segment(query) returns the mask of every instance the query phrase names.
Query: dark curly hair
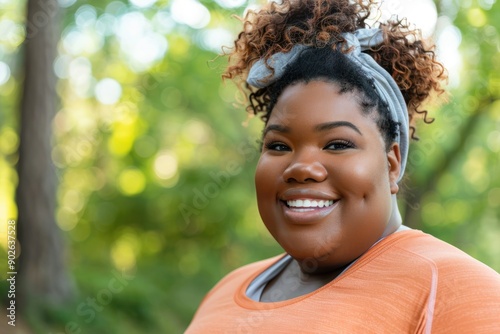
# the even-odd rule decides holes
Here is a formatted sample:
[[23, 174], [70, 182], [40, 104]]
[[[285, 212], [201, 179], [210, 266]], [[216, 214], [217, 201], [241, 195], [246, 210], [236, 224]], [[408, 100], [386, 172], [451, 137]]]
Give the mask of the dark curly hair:
[[[290, 51], [294, 45], [301, 44], [318, 49], [327, 48], [346, 52], [346, 41], [341, 34], [369, 27], [366, 21], [374, 11], [378, 11], [374, 0], [284, 0], [279, 3], [272, 1], [256, 11], [249, 10], [243, 19], [243, 29], [239, 34], [232, 49], [227, 53], [230, 63], [223, 75], [224, 79], [235, 79], [240, 88], [249, 93], [247, 111], [256, 115], [261, 114], [261, 118], [266, 122], [279, 95], [286, 86], [281, 81], [260, 89], [255, 88], [244, 82], [251, 66], [262, 57], [266, 60], [276, 53]], [[432, 46], [426, 47], [419, 30], [412, 29], [406, 21], [398, 19], [379, 24], [384, 34], [384, 43], [366, 52], [393, 77], [401, 91], [407, 105], [413, 137], [415, 130], [413, 120], [420, 115], [426, 123], [432, 122], [426, 110], [421, 108], [423, 102], [430, 96], [433, 91], [439, 94], [443, 92], [441, 84], [447, 77], [445, 69], [437, 60]], [[395, 127], [390, 124], [383, 125], [388, 122], [383, 105], [370, 98], [371, 104], [376, 103], [382, 119], [377, 122], [387, 141]], [[340, 83], [350, 82], [329, 76], [332, 81]], [[366, 96], [367, 90], [357, 86], [357, 90]], [[301, 62], [295, 62], [294, 67], [302, 66]], [[295, 81], [304, 81], [308, 78], [302, 77]]]

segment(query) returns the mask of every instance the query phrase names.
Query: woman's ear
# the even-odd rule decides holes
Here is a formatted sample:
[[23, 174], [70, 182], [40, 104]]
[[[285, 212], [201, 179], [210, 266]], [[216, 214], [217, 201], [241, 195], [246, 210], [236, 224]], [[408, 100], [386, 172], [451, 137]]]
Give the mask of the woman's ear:
[[401, 165], [401, 159], [400, 148], [398, 143], [393, 143], [390, 148], [387, 154], [388, 168], [389, 177], [391, 194], [396, 194], [399, 190], [398, 181], [400, 173]]

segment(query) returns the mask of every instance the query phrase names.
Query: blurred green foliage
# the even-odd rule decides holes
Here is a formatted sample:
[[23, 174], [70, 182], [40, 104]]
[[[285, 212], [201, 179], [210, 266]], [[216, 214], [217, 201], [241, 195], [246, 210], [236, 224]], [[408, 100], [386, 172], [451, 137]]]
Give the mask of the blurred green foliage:
[[[249, 1], [232, 0], [204, 1], [184, 0], [86, 1], [60, 0], [63, 20], [58, 58], [53, 68], [60, 79], [57, 89], [61, 99], [61, 107], [54, 120], [54, 144], [52, 153], [59, 181], [57, 220], [67, 242], [69, 264], [78, 292], [74, 304], [63, 308], [48, 308], [41, 302], [28, 319], [35, 333], [70, 332], [81, 329], [83, 333], [179, 333], [185, 329], [204, 295], [224, 275], [234, 268], [282, 252], [260, 222], [253, 187], [253, 171], [259, 152], [257, 141], [261, 125], [258, 119], [248, 120], [236, 89], [231, 82], [223, 84], [220, 77], [227, 60], [218, 56], [221, 44], [230, 46], [241, 23], [230, 15], [242, 15]], [[453, 244], [500, 271], [500, 101], [500, 40], [499, 36], [500, 4], [494, 1], [449, 1], [439, 2], [440, 17], [437, 32], [452, 31], [461, 42], [457, 51], [462, 66], [453, 68], [451, 94], [447, 104], [430, 106], [435, 123], [418, 127], [420, 141], [413, 144], [408, 175], [400, 205], [405, 215], [413, 219], [412, 225]], [[17, 215], [14, 202], [16, 150], [18, 145], [17, 112], [23, 72], [21, 45], [24, 38], [24, 1], [0, 0], [0, 26], [7, 32], [0, 37], [0, 62], [9, 67], [9, 75], [3, 83], [0, 65], [0, 214], [2, 234], [6, 231], [3, 224]], [[133, 277], [113, 286], [122, 271]], [[0, 265], [1, 276], [6, 274], [3, 260]], [[5, 247], [0, 247], [0, 257], [5, 257]]]

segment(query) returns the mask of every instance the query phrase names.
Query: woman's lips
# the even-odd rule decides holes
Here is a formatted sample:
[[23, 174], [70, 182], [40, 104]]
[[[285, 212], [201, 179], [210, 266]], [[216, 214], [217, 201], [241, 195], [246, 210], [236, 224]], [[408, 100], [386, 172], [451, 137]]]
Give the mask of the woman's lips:
[[329, 191], [325, 191], [317, 189], [305, 188], [296, 187], [298, 188], [290, 188], [280, 193], [278, 197], [281, 208], [286, 221], [293, 224], [314, 224], [319, 222], [333, 211], [337, 207], [340, 200], [339, 195]]
[[313, 224], [320, 221], [320, 220], [328, 215], [337, 207], [339, 200], [328, 200], [306, 199], [297, 199], [299, 200], [280, 201], [281, 207], [284, 215], [289, 222], [296, 224]]
[[319, 199], [321, 200], [313, 199], [309, 199], [305, 199], [287, 200], [286, 203], [288, 207], [293, 208], [302, 208], [306, 209], [311, 208], [321, 208], [330, 206], [334, 204], [334, 200], [327, 200]]

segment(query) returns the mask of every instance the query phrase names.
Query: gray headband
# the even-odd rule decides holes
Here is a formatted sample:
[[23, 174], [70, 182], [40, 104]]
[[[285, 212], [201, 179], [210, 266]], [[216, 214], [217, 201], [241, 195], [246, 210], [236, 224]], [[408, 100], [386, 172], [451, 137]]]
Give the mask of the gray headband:
[[[343, 33], [342, 35], [347, 42], [348, 47], [353, 50], [346, 55], [359, 66], [367, 77], [373, 80], [376, 91], [380, 98], [387, 104], [392, 120], [398, 123], [398, 132], [396, 140], [400, 147], [401, 159], [401, 168], [398, 182], [402, 179], [406, 165], [409, 145], [409, 125], [407, 107], [399, 87], [389, 73], [383, 68], [369, 55], [362, 52], [380, 44], [383, 42], [383, 32], [379, 29], [358, 29], [353, 33]], [[268, 65], [274, 69], [274, 74], [266, 65], [262, 58], [252, 66], [247, 77], [247, 83], [258, 88], [264, 88], [275, 82], [284, 75], [287, 65], [295, 61], [302, 51], [310, 47], [298, 44], [293, 47], [289, 52], [285, 53], [280, 52], [271, 56], [267, 62]]]

